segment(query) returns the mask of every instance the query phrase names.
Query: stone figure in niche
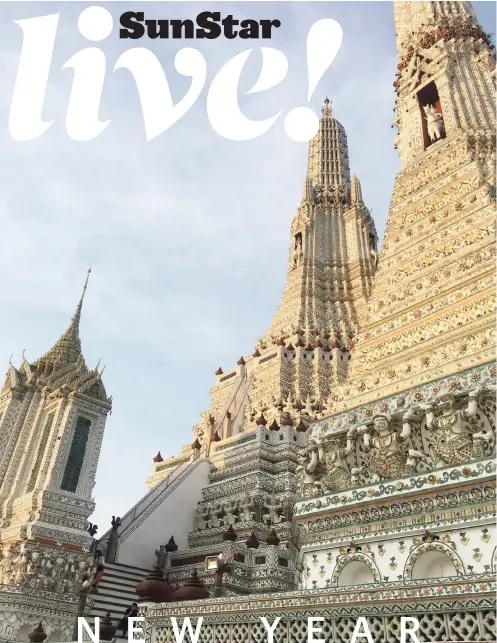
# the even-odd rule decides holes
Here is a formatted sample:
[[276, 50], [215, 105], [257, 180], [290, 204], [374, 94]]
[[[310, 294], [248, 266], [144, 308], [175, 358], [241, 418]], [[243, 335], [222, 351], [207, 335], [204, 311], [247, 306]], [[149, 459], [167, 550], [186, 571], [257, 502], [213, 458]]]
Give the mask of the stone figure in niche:
[[225, 509], [225, 513], [224, 524], [227, 526], [232, 525], [236, 522], [237, 518], [238, 510], [238, 500], [232, 500], [226, 503]]
[[297, 233], [294, 238], [294, 242], [292, 250], [292, 267], [295, 268], [299, 266], [303, 258], [302, 237], [302, 233]]
[[167, 553], [164, 545], [160, 545], [159, 550], [155, 550], [155, 555], [157, 559], [155, 564], [154, 567], [156, 569], [163, 570], [165, 566], [167, 557]]
[[343, 205], [347, 204], [348, 200], [348, 193], [346, 187], [342, 184], [340, 184], [337, 189], [336, 196], [337, 202]]
[[224, 514], [224, 510], [221, 504], [217, 504], [215, 508], [212, 511], [212, 515], [210, 521], [210, 526], [214, 528], [221, 526], [223, 522], [222, 518]]
[[2, 584], [7, 585], [11, 584], [13, 572], [13, 567], [14, 553], [11, 545], [2, 550]]
[[419, 407], [426, 412], [426, 428], [432, 435], [431, 447], [434, 454], [436, 467], [461, 464], [467, 461], [484, 456], [484, 446], [488, 438], [485, 433], [472, 430], [471, 423], [476, 417], [478, 409], [477, 399], [482, 390], [478, 388], [470, 392], [468, 405], [466, 409], [456, 410], [455, 405], [455, 397], [450, 393], [441, 395], [436, 401], [436, 409], [430, 404]]
[[267, 507], [267, 513], [264, 513], [262, 517], [267, 524], [278, 524], [284, 520], [283, 512], [284, 514], [284, 508], [282, 503], [275, 501], [271, 505]]
[[433, 105], [428, 105], [423, 107], [425, 113], [425, 117], [427, 121], [427, 130], [431, 141], [434, 142], [440, 139], [444, 136], [444, 122], [442, 114], [437, 112]]
[[109, 538], [106, 552], [105, 561], [108, 562], [115, 562], [116, 557], [117, 553], [118, 539], [119, 537], [118, 530], [121, 525], [121, 518], [119, 517], [112, 516], [111, 524], [112, 528]]
[[324, 490], [329, 491], [342, 491], [352, 486], [351, 473], [347, 464], [347, 456], [353, 452], [354, 448], [354, 435], [355, 431], [353, 427], [347, 434], [346, 445], [342, 436], [333, 436], [324, 442], [324, 456], [325, 470], [320, 481]]
[[300, 496], [307, 497], [313, 495], [321, 491], [321, 484], [320, 479], [324, 471], [323, 460], [324, 462], [324, 452], [322, 444], [322, 440], [318, 438], [310, 441], [308, 446], [300, 456], [300, 465], [297, 469], [298, 486], [300, 490]]
[[243, 522], [248, 522], [252, 520], [255, 516], [255, 510], [254, 512], [255, 507], [254, 498], [247, 493], [244, 497], [241, 504], [241, 512], [240, 517]]
[[26, 579], [27, 563], [27, 554], [25, 550], [19, 551], [13, 562], [14, 570], [14, 580], [15, 584], [19, 585], [23, 584]]
[[30, 550], [29, 555], [27, 566], [27, 572], [28, 576], [35, 578], [39, 575], [41, 569], [42, 559], [39, 551], [35, 550]]
[[209, 526], [210, 508], [208, 507], [203, 507], [197, 510], [196, 529], [200, 530], [207, 529], [210, 525]]
[[378, 482], [382, 479], [390, 479], [399, 477], [408, 473], [413, 473], [408, 468], [408, 456], [410, 469], [418, 458], [422, 458], [423, 454], [412, 449], [406, 454], [407, 441], [411, 433], [411, 426], [409, 420], [415, 416], [409, 413], [405, 413], [402, 431], [399, 433], [393, 424], [389, 414], [378, 414], [373, 419], [373, 427], [364, 426], [358, 427], [358, 433], [363, 435], [364, 445], [369, 452], [368, 463], [372, 482]]

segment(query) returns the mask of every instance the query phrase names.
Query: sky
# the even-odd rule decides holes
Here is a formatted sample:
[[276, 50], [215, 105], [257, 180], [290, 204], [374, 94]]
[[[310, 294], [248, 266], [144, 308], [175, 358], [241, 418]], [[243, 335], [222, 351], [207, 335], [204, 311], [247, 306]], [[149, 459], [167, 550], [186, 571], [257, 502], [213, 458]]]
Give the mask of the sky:
[[[146, 46], [161, 60], [175, 101], [183, 96], [190, 82], [173, 69], [174, 54], [186, 44], [179, 40], [120, 41], [115, 30], [100, 46], [107, 56], [108, 69], [99, 117], [112, 122], [100, 136], [89, 142], [75, 142], [67, 136], [64, 125], [73, 71], [61, 69], [65, 61], [88, 43], [77, 31], [77, 18], [87, 3], [0, 2], [2, 90], [0, 100], [0, 363], [20, 365], [23, 348], [29, 361], [36, 361], [65, 331], [80, 295], [88, 267], [92, 268], [80, 329], [84, 355], [89, 366], [106, 365], [103, 381], [114, 405], [106, 427], [94, 492], [97, 508], [93, 518], [103, 536], [113, 515], [122, 515], [147, 491], [145, 480], [152, 472], [152, 459], [160, 449], [164, 458], [178, 454], [192, 439], [191, 429], [207, 406], [216, 368], [232, 369], [241, 355], [249, 355], [277, 312], [286, 276], [291, 221], [300, 202], [307, 161], [307, 143], [295, 143], [285, 134], [284, 115], [297, 106], [311, 106], [318, 114], [325, 95], [331, 98], [334, 116], [344, 125], [348, 136], [351, 171], [357, 175], [381, 237], [384, 230], [395, 175], [399, 168], [392, 127], [396, 57], [392, 2], [301, 2], [209, 3], [208, 10], [241, 17], [278, 19], [282, 22], [271, 41], [226, 40], [186, 41], [200, 50], [207, 61], [207, 83], [196, 103], [169, 131], [147, 143], [135, 85], [125, 70], [112, 71], [117, 56], [131, 46]], [[43, 117], [56, 122], [46, 134], [31, 142], [13, 141], [8, 130], [8, 117], [22, 40], [16, 20], [60, 12], [60, 20]], [[247, 143], [225, 140], [212, 129], [206, 114], [206, 91], [215, 74], [231, 57], [253, 47], [240, 83], [239, 104], [250, 118], [266, 118], [281, 109], [283, 114], [265, 135]], [[338, 20], [345, 34], [339, 53], [307, 102], [308, 80], [305, 39], [312, 24], [323, 17]], [[245, 95], [257, 78], [261, 63], [260, 44], [280, 49], [290, 62], [288, 76], [279, 86], [258, 94]], [[148, 18], [192, 18], [206, 9], [205, 3], [139, 3]], [[474, 7], [485, 30], [495, 32], [495, 3], [475, 2]], [[113, 13], [115, 25], [123, 11], [136, 10], [138, 3], [99, 3]]]

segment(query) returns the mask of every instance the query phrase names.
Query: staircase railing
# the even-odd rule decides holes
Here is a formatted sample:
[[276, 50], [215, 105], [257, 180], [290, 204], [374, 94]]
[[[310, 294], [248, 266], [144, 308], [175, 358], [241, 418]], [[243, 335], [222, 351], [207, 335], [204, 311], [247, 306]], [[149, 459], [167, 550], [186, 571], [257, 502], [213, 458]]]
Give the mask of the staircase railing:
[[[235, 403], [235, 409], [231, 416], [233, 420], [235, 419], [238, 414], [240, 407], [243, 403], [246, 391], [249, 387], [249, 381], [246, 370], [239, 380], [238, 384], [232, 393], [224, 406], [214, 427], [214, 432], [219, 434], [219, 430], [222, 429], [224, 421], [228, 412], [231, 412], [232, 405]], [[243, 393], [237, 406], [236, 399], [242, 385], [245, 385]]]
[[[121, 519], [121, 525], [119, 529], [119, 539], [129, 528], [150, 506], [160, 496], [176, 481], [181, 477], [186, 477], [202, 458], [205, 454], [205, 447], [193, 461], [179, 464], [168, 476], [152, 489], [135, 504]], [[94, 549], [99, 549], [104, 557], [105, 555], [109, 538], [112, 530], [110, 528], [97, 542]]]
[[235, 407], [235, 412], [231, 415], [234, 422], [237, 418], [241, 410], [244, 406], [244, 401], [250, 387], [250, 380], [246, 377], [245, 385], [241, 395]]

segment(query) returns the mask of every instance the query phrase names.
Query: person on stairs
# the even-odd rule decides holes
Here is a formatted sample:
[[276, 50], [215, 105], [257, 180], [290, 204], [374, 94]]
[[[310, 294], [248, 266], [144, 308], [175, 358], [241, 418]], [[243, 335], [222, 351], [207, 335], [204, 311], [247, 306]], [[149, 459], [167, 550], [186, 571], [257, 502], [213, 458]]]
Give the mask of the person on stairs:
[[100, 550], [97, 550], [95, 554], [94, 560], [96, 567], [96, 569], [92, 583], [92, 588], [94, 592], [98, 593], [98, 586], [101, 579], [104, 573], [105, 569], [105, 560]]
[[127, 633], [128, 629], [128, 619], [138, 616], [138, 607], [137, 603], [132, 603], [132, 605], [126, 609], [125, 615], [120, 622], [118, 628], [122, 630], [122, 636], [125, 637]]

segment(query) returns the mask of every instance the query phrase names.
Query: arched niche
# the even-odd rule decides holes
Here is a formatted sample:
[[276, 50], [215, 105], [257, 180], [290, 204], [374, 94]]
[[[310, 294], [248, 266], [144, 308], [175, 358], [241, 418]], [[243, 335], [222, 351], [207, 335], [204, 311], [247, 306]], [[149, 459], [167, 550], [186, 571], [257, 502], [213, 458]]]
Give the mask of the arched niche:
[[[422, 127], [423, 144], [425, 151], [433, 142], [428, 133], [428, 127], [426, 115], [424, 108], [429, 105], [433, 106], [435, 112], [443, 117], [443, 112], [437, 87], [434, 81], [432, 81], [418, 91], [417, 97], [419, 108], [421, 113]], [[441, 138], [445, 138], [445, 128], [443, 131]]]
[[59, 643], [63, 641], [64, 637], [63, 633], [59, 630], [55, 630], [49, 635], [47, 640], [46, 643]]
[[380, 582], [380, 574], [375, 564], [372, 559], [365, 555], [360, 553], [356, 553], [344, 556], [338, 562], [332, 575], [332, 583], [338, 586], [345, 586], [369, 584]]
[[404, 571], [404, 580], [422, 580], [426, 579], [451, 577], [460, 575], [464, 573], [464, 567], [460, 558], [453, 549], [442, 543], [436, 542], [422, 544], [412, 551], [407, 560]]
[[36, 626], [24, 624], [17, 631], [15, 640], [18, 642], [24, 642], [29, 641], [28, 635], [29, 635], [34, 628]]

